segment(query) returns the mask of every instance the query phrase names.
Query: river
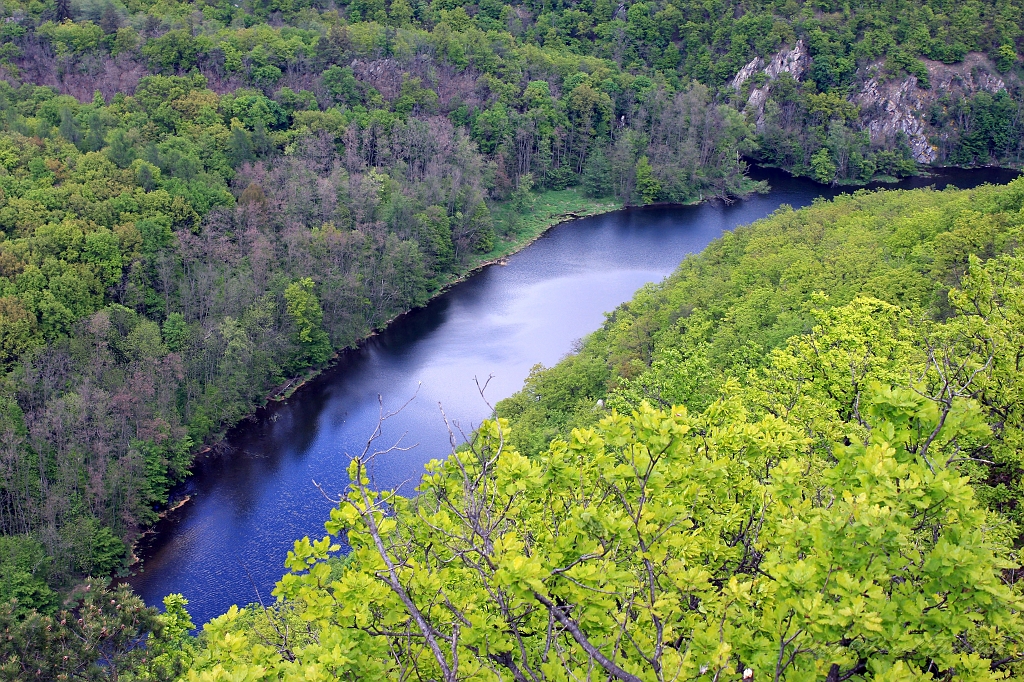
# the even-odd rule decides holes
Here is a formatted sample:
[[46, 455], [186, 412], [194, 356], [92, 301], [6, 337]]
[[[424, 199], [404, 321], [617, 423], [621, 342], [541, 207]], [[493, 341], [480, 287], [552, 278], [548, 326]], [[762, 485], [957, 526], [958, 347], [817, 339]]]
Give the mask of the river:
[[[571, 351], [574, 341], [601, 326], [604, 316], [646, 283], [660, 281], [687, 255], [698, 252], [725, 231], [764, 217], [784, 203], [799, 208], [836, 191], [779, 172], [754, 169], [753, 176], [770, 182], [771, 193], [730, 204], [714, 202], [692, 207], [654, 207], [626, 210], [562, 224], [500, 266], [490, 266], [418, 309], [403, 316], [355, 350], [345, 352], [336, 365], [283, 402], [271, 405], [231, 431], [215, 453], [198, 458], [191, 477], [171, 493], [176, 498], [190, 497], [189, 502], [167, 515], [137, 549], [144, 564], [127, 580], [149, 604], [158, 605], [167, 593], [183, 593], [197, 625], [224, 612], [233, 604], [272, 601], [271, 590], [284, 571], [283, 561], [295, 538], [322, 536], [331, 505], [312, 483], [314, 479], [332, 494], [344, 490], [349, 453], [359, 453], [378, 420], [380, 395], [386, 409], [393, 409], [416, 396], [398, 416], [386, 422], [383, 441], [393, 442], [402, 436], [411, 450], [392, 453], [375, 465], [374, 485], [413, 493], [425, 462], [449, 453], [449, 438], [438, 405], [467, 432], [490, 412], [473, 383], [493, 375], [486, 396], [492, 403], [517, 391], [534, 364], [552, 365]], [[907, 180], [898, 186], [975, 186], [983, 182], [1008, 182], [1017, 173], [987, 168]]]

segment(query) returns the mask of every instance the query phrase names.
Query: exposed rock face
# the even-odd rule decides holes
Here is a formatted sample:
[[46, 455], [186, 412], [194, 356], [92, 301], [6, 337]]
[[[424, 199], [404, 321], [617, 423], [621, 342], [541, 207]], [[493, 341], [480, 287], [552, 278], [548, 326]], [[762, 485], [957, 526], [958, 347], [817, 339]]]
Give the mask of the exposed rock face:
[[929, 107], [945, 95], [968, 97], [982, 91], [994, 94], [1006, 87], [989, 60], [981, 53], [969, 53], [961, 63], [952, 65], [922, 59], [927, 68], [931, 87], [927, 90], [920, 88], [916, 77], [887, 81], [880, 77], [883, 65], [877, 62], [866, 69], [869, 76], [851, 100], [861, 108], [861, 120], [870, 134], [873, 142], [884, 144], [891, 142], [900, 132], [906, 135], [915, 160], [921, 163], [932, 163], [938, 159], [938, 149], [929, 138], [931, 130], [925, 119]]
[[[860, 124], [869, 132], [874, 143], [882, 145], [891, 144], [900, 133], [906, 136], [915, 160], [921, 163], [932, 163], [938, 159], [938, 149], [929, 137], [935, 132], [925, 119], [929, 107], [947, 94], [956, 97], [969, 97], [982, 91], [994, 94], [1006, 88], [1005, 82], [999, 77], [990, 60], [981, 53], [969, 53], [960, 64], [949, 65], [924, 59], [932, 88], [926, 90], [919, 87], [917, 78], [912, 76], [901, 79], [885, 79], [884, 66], [880, 61], [860, 70], [861, 85], [849, 99], [860, 108]], [[760, 56], [745, 65], [734, 77], [730, 85], [739, 92], [745, 83], [760, 72], [766, 76], [764, 85], [751, 89], [745, 108], [754, 119], [759, 133], [764, 127], [764, 109], [772, 82], [785, 72], [800, 82], [807, 73], [812, 60], [802, 40], [791, 49], [780, 51], [766, 63]]]
[[915, 161], [929, 164], [937, 159], [937, 149], [930, 143], [921, 116], [927, 106], [920, 95], [925, 92], [917, 86], [918, 82], [916, 77], [911, 76], [901, 81], [879, 82], [878, 78], [870, 78], [852, 100], [861, 107], [862, 119], [874, 142], [884, 143], [893, 140], [898, 133], [905, 133]]
[[973, 94], [984, 90], [993, 94], [1006, 88], [1005, 82], [999, 75], [990, 59], [981, 53], [968, 53], [963, 61], [957, 64], [949, 65], [929, 60], [923, 60], [928, 69], [933, 91], [936, 97], [941, 97], [942, 93], [959, 91], [964, 94]]
[[764, 60], [760, 57], [756, 57], [741, 69], [736, 75], [732, 81], [731, 85], [735, 90], [739, 91], [747, 80], [756, 73], [760, 71], [764, 65]]
[[752, 89], [748, 98], [746, 109], [754, 113], [758, 132], [764, 128], [764, 106], [769, 94], [771, 83], [783, 73], [788, 73], [796, 80], [802, 80], [811, 63], [811, 58], [802, 39], [790, 50], [777, 52], [766, 65], [762, 58], [757, 57], [741, 69], [732, 81], [732, 87], [738, 91], [748, 79], [760, 72], [767, 76], [764, 85]]

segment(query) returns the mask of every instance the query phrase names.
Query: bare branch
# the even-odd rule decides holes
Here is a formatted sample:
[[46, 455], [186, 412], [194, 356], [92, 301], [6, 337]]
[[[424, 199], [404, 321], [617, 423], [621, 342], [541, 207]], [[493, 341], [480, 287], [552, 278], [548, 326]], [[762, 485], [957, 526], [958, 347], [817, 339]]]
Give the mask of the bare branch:
[[597, 647], [592, 644], [573, 619], [568, 616], [563, 610], [542, 594], [533, 591], [534, 597], [546, 607], [553, 616], [573, 637], [582, 648], [607, 672], [613, 677], [624, 682], [643, 682], [640, 678], [627, 672], [605, 656]]

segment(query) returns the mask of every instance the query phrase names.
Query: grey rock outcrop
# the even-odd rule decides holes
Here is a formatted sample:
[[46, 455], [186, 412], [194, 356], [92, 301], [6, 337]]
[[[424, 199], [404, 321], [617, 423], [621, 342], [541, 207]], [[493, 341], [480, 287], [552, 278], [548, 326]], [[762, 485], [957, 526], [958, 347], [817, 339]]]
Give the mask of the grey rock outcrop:
[[915, 160], [920, 163], [930, 163], [936, 160], [939, 151], [929, 141], [921, 114], [926, 106], [920, 95], [923, 91], [918, 86], [917, 78], [912, 76], [900, 81], [881, 82], [875, 77], [865, 82], [862, 89], [853, 97], [853, 101], [860, 106], [865, 126], [874, 142], [890, 142], [900, 133], [905, 134]]
[[[899, 135], [905, 135], [915, 160], [921, 163], [932, 163], [938, 159], [940, 149], [933, 143], [937, 133], [928, 123], [926, 118], [929, 108], [944, 96], [969, 97], [983, 91], [994, 94], [1006, 88], [1005, 82], [997, 73], [991, 61], [982, 53], [970, 53], [958, 64], [949, 65], [929, 60], [922, 60], [927, 67], [931, 88], [920, 88], [917, 77], [887, 78], [883, 62], [877, 62], [862, 68], [858, 74], [859, 85], [849, 99], [859, 107], [861, 127], [869, 132], [873, 143], [885, 146], [892, 144]], [[783, 73], [788, 73], [797, 81], [804, 80], [813, 60], [801, 39], [791, 49], [779, 51], [767, 61], [760, 57], [755, 58], [738, 71], [730, 83], [735, 92], [741, 92], [745, 84], [759, 74], [764, 74], [761, 84], [750, 89], [744, 109], [753, 120], [759, 133], [764, 129], [765, 107], [772, 84]]]
[[938, 147], [932, 143], [929, 126], [926, 121], [927, 110], [945, 95], [969, 97], [983, 91], [995, 94], [1006, 87], [1002, 78], [998, 76], [990, 61], [981, 53], [969, 53], [961, 63], [951, 65], [929, 60], [922, 60], [927, 68], [931, 87], [927, 90], [919, 87], [918, 78], [911, 76], [901, 79], [884, 79], [882, 62], [871, 64], [866, 70], [868, 77], [851, 99], [860, 108], [862, 121], [875, 143], [888, 144], [900, 133], [905, 135], [915, 160], [920, 163], [932, 163], [938, 159]]
[[783, 73], [788, 73], [797, 81], [802, 80], [811, 63], [811, 58], [802, 38], [791, 49], [777, 52], [766, 65], [762, 58], [757, 57], [742, 68], [733, 79], [732, 87], [739, 91], [746, 82], [757, 73], [763, 73], [765, 77], [764, 84], [751, 89], [745, 109], [753, 113], [757, 130], [762, 131], [764, 124], [764, 109], [772, 83]]

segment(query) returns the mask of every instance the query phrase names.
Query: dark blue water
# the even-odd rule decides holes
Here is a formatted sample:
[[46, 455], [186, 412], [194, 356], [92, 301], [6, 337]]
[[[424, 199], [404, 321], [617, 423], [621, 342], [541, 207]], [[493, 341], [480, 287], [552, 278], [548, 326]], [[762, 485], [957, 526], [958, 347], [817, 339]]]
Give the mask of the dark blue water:
[[[283, 403], [272, 406], [235, 429], [214, 455], [199, 459], [192, 477], [174, 493], [192, 499], [157, 525], [155, 534], [140, 549], [145, 568], [128, 580], [149, 604], [158, 604], [167, 593], [184, 593], [196, 623], [202, 623], [236, 605], [271, 599], [270, 592], [284, 571], [283, 559], [297, 537], [322, 537], [330, 505], [312, 483], [314, 479], [332, 494], [345, 489], [348, 454], [358, 454], [378, 421], [380, 395], [387, 410], [416, 397], [399, 415], [386, 423], [382, 442], [391, 443], [402, 437], [414, 449], [390, 454], [376, 463], [375, 485], [413, 493], [425, 463], [449, 453], [449, 438], [439, 407], [467, 432], [490, 412], [473, 382], [492, 376], [486, 395], [492, 403], [517, 391], [534, 364], [552, 365], [572, 350], [574, 341], [601, 326], [605, 313], [628, 299], [645, 283], [661, 281], [686, 255], [698, 252], [725, 231], [766, 216], [784, 203], [798, 208], [835, 191], [772, 171], [754, 172], [771, 183], [771, 193], [730, 204], [718, 202], [694, 207], [658, 207], [623, 211], [560, 225], [503, 265], [487, 268], [420, 309], [405, 315]], [[999, 170], [956, 171], [936, 178], [914, 178], [900, 187], [953, 184], [964, 188], [986, 182], [1007, 182], [1017, 174]]]

